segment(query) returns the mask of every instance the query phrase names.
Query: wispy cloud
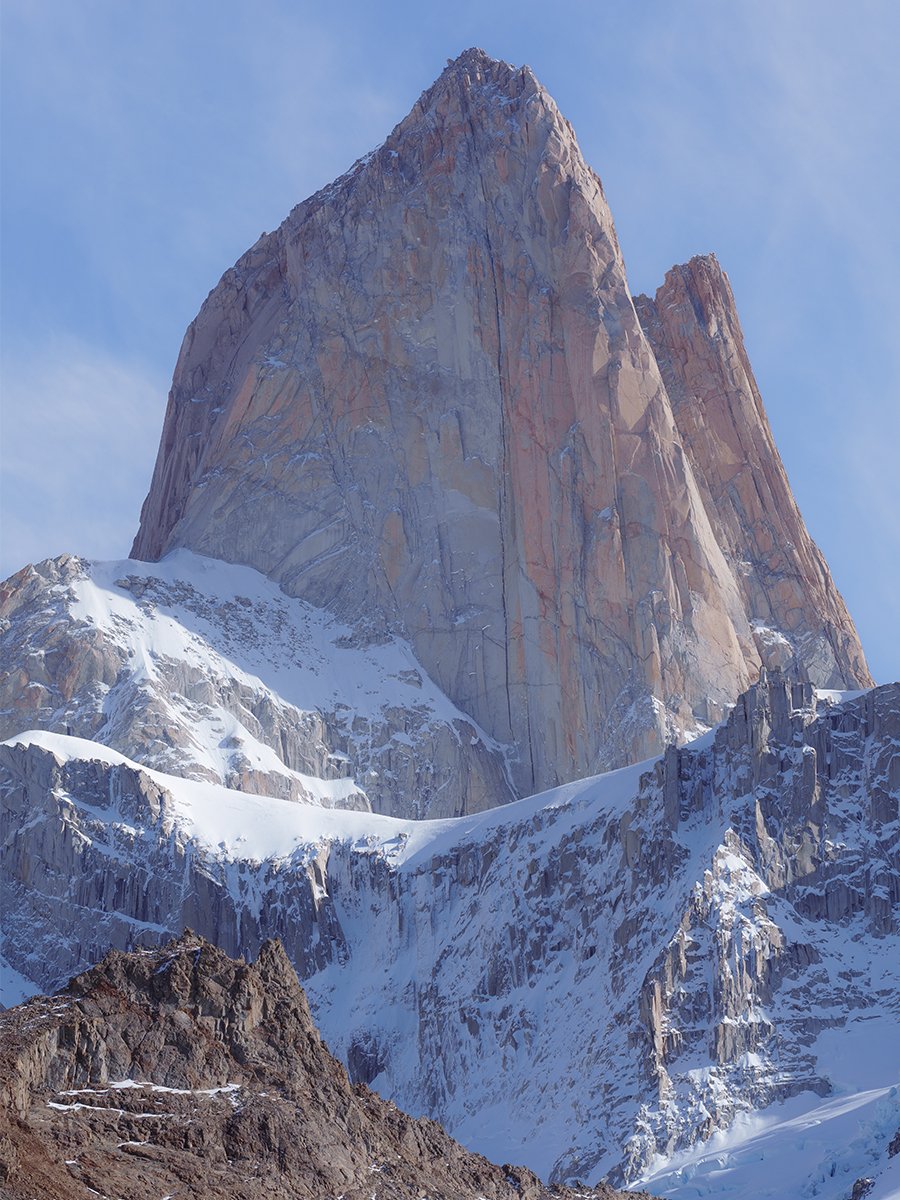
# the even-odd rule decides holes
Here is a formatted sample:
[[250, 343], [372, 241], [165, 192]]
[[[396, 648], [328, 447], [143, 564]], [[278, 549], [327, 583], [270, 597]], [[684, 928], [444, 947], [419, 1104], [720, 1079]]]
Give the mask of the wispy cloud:
[[265, 3], [252, 7], [201, 0], [188, 6], [170, 0], [124, 7], [113, 0], [35, 4], [9, 0], [3, 16], [7, 220], [36, 240], [28, 255], [7, 237], [7, 289], [25, 280], [18, 306], [7, 305], [6, 324], [27, 334], [60, 317], [60, 294], [35, 295], [27, 285], [47, 269], [65, 272], [61, 292], [82, 291], [91, 301], [64, 312], [67, 327], [94, 344], [113, 341], [127, 353], [174, 363], [181, 334], [222, 272], [266, 229], [275, 228], [294, 204], [335, 177], [384, 136], [386, 126], [402, 114], [401, 101], [390, 101], [395, 82], [350, 70], [334, 18], [322, 25], [307, 6]]
[[165, 383], [140, 365], [119, 361], [105, 352], [68, 338], [4, 358], [1, 467], [2, 474], [0, 571], [4, 577], [28, 563], [67, 551], [101, 559], [127, 556], [135, 532], [140, 504], [149, 484], [165, 403]]

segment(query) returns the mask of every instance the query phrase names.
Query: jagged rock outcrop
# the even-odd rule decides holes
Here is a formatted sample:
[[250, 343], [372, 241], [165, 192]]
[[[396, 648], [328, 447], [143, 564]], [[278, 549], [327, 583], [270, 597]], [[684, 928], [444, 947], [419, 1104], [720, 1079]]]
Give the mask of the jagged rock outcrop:
[[187, 778], [214, 780], [232, 788], [332, 807], [370, 809], [400, 816], [454, 816], [501, 804], [513, 797], [504, 752], [445, 697], [418, 664], [409, 646], [394, 638], [366, 648], [353, 645], [349, 630], [322, 612], [289, 597], [257, 573], [181, 552], [160, 565], [135, 562], [92, 563], [68, 555], [24, 569], [0, 588], [0, 741], [31, 727], [96, 740], [150, 767]]
[[797, 678], [809, 678], [825, 688], [839, 688], [847, 678], [868, 682], [868, 674], [856, 632], [822, 555], [805, 528], [777, 451], [746, 350], [730, 283], [714, 256], [697, 257], [669, 272], [653, 300], [638, 295], [634, 305], [661, 372], [679, 432], [712, 523], [714, 533], [737, 579], [762, 661]]
[[[400, 633], [449, 699], [500, 743], [513, 746], [512, 781], [520, 794], [644, 757], [718, 719], [765, 663], [776, 664], [788, 639], [794, 668], [820, 685], [871, 683], [852, 625], [826, 574], [808, 593], [790, 582], [797, 555], [767, 545], [761, 532], [767, 493], [753, 481], [767, 473], [764, 416], [755, 401], [729, 416], [730, 392], [705, 394], [705, 427], [715, 435], [731, 419], [753, 451], [739, 504], [725, 495], [700, 438], [684, 440], [652, 348], [635, 313], [613, 225], [599, 180], [583, 160], [570, 126], [528, 68], [515, 69], [472, 49], [452, 63], [379, 149], [293, 211], [278, 231], [265, 235], [223, 276], [187, 332], [176, 369], [158, 459], [132, 554], [154, 560], [176, 546], [257, 568], [293, 595], [333, 610], [365, 639]], [[807, 574], [820, 568], [804, 532], [798, 553]], [[747, 560], [765, 588], [751, 587], [741, 572]], [[776, 535], [800, 522], [792, 505]]]
[[[87, 1200], [91, 1196], [142, 1197], [164, 1195], [213, 1200], [313, 1200], [342, 1195], [348, 1200], [417, 1200], [424, 1195], [465, 1200], [550, 1200], [550, 1193], [527, 1169], [495, 1166], [453, 1142], [435, 1122], [410, 1118], [349, 1078], [321, 1041], [293, 968], [277, 941], [264, 943], [254, 964], [232, 959], [188, 931], [160, 950], [110, 955], [55, 996], [38, 998], [0, 1015], [0, 1191], [11, 1200]], [[584, 1200], [614, 1200], [622, 1194], [602, 1186]], [[573, 1194], [554, 1190], [559, 1200]]]
[[7, 955], [13, 967], [46, 988], [63, 980], [106, 946], [163, 940], [188, 922], [231, 952], [255, 952], [266, 937], [279, 936], [300, 973], [327, 1041], [358, 1078], [410, 1111], [430, 1113], [465, 1143], [495, 1158], [514, 1158], [555, 1179], [637, 1178], [656, 1154], [669, 1154], [776, 1100], [830, 1090], [832, 1064], [821, 1038], [831, 1030], [849, 1047], [868, 1029], [892, 1038], [900, 1020], [900, 685], [886, 686], [834, 704], [774, 675], [742, 698], [725, 724], [694, 747], [670, 748], [663, 758], [454, 822], [401, 822], [363, 812], [333, 812], [167, 778], [125, 763], [104, 748], [43, 734], [24, 745], [0, 747]]

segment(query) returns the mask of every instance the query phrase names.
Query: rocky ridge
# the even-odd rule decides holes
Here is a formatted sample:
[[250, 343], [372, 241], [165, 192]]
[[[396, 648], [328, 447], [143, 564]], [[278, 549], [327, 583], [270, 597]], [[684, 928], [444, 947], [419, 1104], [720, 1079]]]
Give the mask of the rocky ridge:
[[266, 937], [279, 936], [305, 982], [319, 1025], [352, 1074], [410, 1111], [427, 1111], [462, 1141], [490, 1157], [518, 1158], [547, 1178], [629, 1181], [747, 1114], [796, 1098], [828, 1095], [844, 1048], [878, 1035], [887, 1065], [896, 1039], [900, 916], [900, 690], [895, 684], [837, 701], [775, 676], [750, 690], [715, 734], [660, 759], [454, 822], [404, 822], [362, 812], [344, 813], [233, 793], [148, 772], [101, 747], [44, 733], [0, 749], [0, 784], [6, 807], [8, 954], [13, 968], [47, 988], [108, 946], [163, 940], [187, 922], [231, 952], [253, 953]]
[[[161, 949], [111, 954], [54, 997], [41, 997], [0, 1015], [0, 1189], [9, 1200], [88, 1200], [92, 1195], [130, 1200], [159, 1195], [228, 1200], [314, 1200], [342, 1196], [347, 1200], [476, 1200], [550, 1200], [551, 1193], [526, 1169], [495, 1166], [453, 1142], [435, 1122], [410, 1118], [360, 1084], [353, 1085], [320, 1039], [293, 968], [277, 941], [264, 943], [254, 964], [234, 959], [188, 931]], [[586, 1200], [615, 1200], [621, 1193], [604, 1187], [578, 1194]], [[574, 1194], [554, 1190], [552, 1196], [565, 1200]]]
[[[255, 567], [294, 595], [338, 614], [363, 642], [397, 633], [449, 699], [509, 752], [513, 784], [520, 795], [645, 757], [716, 722], [764, 666], [784, 665], [821, 687], [871, 684], [853, 625], [791, 499], [746, 362], [730, 291], [712, 269], [693, 268], [697, 311], [683, 332], [668, 306], [632, 301], [612, 220], [600, 182], [581, 155], [571, 127], [534, 75], [470, 49], [452, 63], [378, 149], [293, 211], [277, 231], [265, 235], [222, 277], [187, 332], [175, 371], [157, 463], [132, 554], [154, 560], [176, 547]], [[768, 500], [783, 504], [773, 525]]]
[[135, 562], [91, 563], [68, 555], [24, 569], [0, 588], [0, 741], [32, 727], [98, 741], [152, 768], [191, 779], [209, 779], [237, 789], [331, 807], [370, 809], [400, 816], [455, 816], [500, 804], [513, 797], [504, 751], [436, 688], [406, 643], [394, 638], [369, 647], [354, 646], [350, 630], [321, 611], [288, 597], [258, 573], [179, 552], [160, 565]]

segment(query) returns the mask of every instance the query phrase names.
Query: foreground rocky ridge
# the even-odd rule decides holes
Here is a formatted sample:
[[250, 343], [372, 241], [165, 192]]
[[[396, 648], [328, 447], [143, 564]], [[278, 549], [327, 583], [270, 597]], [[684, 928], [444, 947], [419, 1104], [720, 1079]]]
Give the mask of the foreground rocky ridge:
[[13, 967], [46, 988], [108, 946], [163, 940], [187, 922], [232, 952], [254, 952], [266, 937], [280, 936], [306, 984], [321, 1029], [353, 1075], [409, 1110], [429, 1112], [465, 1143], [495, 1158], [518, 1158], [546, 1177], [635, 1180], [657, 1160], [731, 1125], [735, 1117], [793, 1097], [828, 1095], [843, 1046], [876, 1032], [888, 1065], [897, 1060], [900, 1023], [900, 685], [886, 686], [836, 703], [776, 676], [749, 691], [715, 735], [664, 758], [455, 822], [401, 822], [367, 813], [338, 813], [232, 793], [149, 773], [99, 747], [46, 734], [0, 750], [0, 779], [6, 811], [8, 954]]
[[378, 149], [295, 210], [226, 272], [188, 331], [177, 363], [157, 463], [132, 554], [154, 560], [176, 546], [255, 567], [292, 594], [336, 612], [365, 641], [399, 633], [446, 696], [497, 742], [509, 746], [513, 786], [520, 795], [650, 756], [716, 722], [764, 666], [782, 666], [824, 688], [872, 684], [852, 622], [790, 496], [746, 359], [729, 288], [712, 260], [695, 268], [687, 306], [668, 301], [633, 304], [611, 216], [599, 180], [584, 161], [570, 126], [534, 75], [471, 49], [454, 61]]
[[[412, 1119], [359, 1084], [353, 1086], [320, 1039], [293, 968], [277, 941], [264, 943], [254, 964], [236, 961], [190, 932], [159, 950], [124, 955], [115, 951], [53, 998], [41, 997], [0, 1015], [0, 1190], [10, 1200], [86, 1200], [91, 1196], [144, 1200], [150, 1194], [214, 1200], [314, 1200], [342, 1196], [348, 1200], [536, 1200], [565, 1199], [573, 1193], [546, 1189], [527, 1169], [495, 1166], [457, 1145], [433, 1121]], [[604, 1187], [577, 1194], [587, 1200], [614, 1200], [623, 1194]]]

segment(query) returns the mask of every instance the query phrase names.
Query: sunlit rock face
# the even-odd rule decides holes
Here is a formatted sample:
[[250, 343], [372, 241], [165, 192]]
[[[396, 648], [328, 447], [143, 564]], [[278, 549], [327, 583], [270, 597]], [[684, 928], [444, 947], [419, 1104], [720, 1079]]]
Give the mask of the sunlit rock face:
[[[450, 700], [511, 752], [513, 784], [522, 793], [642, 757], [719, 717], [781, 643], [817, 631], [793, 656], [798, 670], [820, 683], [866, 683], [869, 679], [852, 625], [826, 573], [809, 593], [789, 582], [764, 588], [767, 604], [750, 603], [742, 562], [791, 575], [792, 551], [745, 544], [765, 502], [752, 496], [769, 435], [760, 405], [747, 405], [732, 418], [749, 444], [763, 448], [746, 469], [743, 508], [734, 520], [712, 469], [679, 425], [652, 346], [638, 320], [601, 183], [582, 158], [572, 130], [534, 75], [469, 50], [447, 68], [380, 148], [293, 211], [277, 232], [264, 235], [221, 279], [187, 332], [175, 374], [156, 468], [132, 554], [154, 560], [176, 546], [257, 568], [293, 595], [332, 610], [366, 641], [400, 633]], [[708, 427], [717, 431], [728, 395], [706, 395]], [[802, 546], [810, 572], [821, 564], [803, 531]]]
[[717, 540], [733, 570], [763, 663], [835, 689], [846, 679], [868, 680], [868, 673], [855, 630], [822, 555], [805, 528], [781, 463], [747, 354], [730, 284], [714, 256], [701, 256], [669, 271], [654, 300], [638, 295], [636, 309], [663, 376], [678, 430], [694, 471]]

